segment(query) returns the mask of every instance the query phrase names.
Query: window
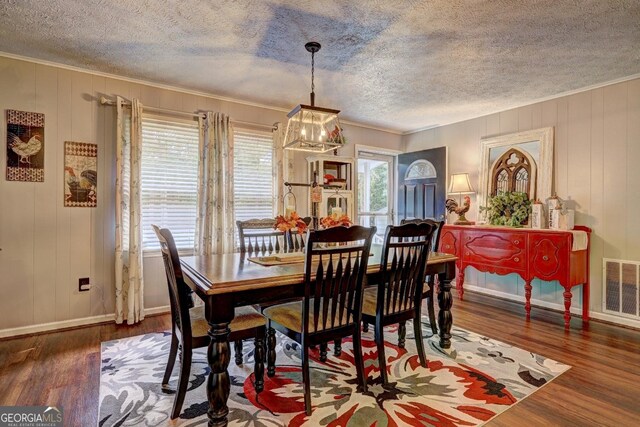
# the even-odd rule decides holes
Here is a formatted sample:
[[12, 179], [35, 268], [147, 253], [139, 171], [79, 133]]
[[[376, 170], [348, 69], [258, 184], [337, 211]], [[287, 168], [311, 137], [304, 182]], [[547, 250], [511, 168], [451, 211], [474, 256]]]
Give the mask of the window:
[[143, 250], [159, 249], [158, 240], [151, 226], [153, 224], [171, 229], [177, 248], [183, 250], [192, 250], [194, 246], [197, 202], [197, 182], [198, 168], [199, 130], [197, 122], [185, 122], [143, 117], [142, 126], [141, 187], [141, 210]]
[[273, 218], [275, 213], [274, 198], [273, 159], [273, 139], [271, 134], [263, 133], [241, 129], [234, 129], [234, 196], [235, 220], [246, 220], [256, 218]]

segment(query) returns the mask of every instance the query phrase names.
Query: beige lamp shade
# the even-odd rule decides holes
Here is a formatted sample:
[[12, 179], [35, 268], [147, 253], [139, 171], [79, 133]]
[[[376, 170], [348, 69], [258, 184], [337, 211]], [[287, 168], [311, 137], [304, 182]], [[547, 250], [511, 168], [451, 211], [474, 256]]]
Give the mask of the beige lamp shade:
[[452, 174], [450, 180], [450, 185], [448, 193], [453, 194], [469, 194], [475, 192], [473, 188], [470, 183], [468, 173], [461, 173], [459, 174]]

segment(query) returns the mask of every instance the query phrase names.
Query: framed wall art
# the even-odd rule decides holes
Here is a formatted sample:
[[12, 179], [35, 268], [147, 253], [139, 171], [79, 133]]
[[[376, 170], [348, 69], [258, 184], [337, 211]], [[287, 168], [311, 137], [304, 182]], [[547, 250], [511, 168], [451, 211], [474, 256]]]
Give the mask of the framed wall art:
[[97, 144], [68, 141], [65, 141], [65, 148], [64, 179], [64, 207], [97, 207]]
[[38, 113], [13, 110], [6, 110], [7, 124], [7, 159], [6, 180], [11, 181], [44, 182], [44, 114]]

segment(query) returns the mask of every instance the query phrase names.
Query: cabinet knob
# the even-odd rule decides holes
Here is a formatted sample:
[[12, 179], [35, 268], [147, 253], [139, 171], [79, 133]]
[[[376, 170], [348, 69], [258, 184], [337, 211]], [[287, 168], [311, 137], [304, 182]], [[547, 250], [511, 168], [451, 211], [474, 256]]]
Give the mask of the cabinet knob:
[[548, 261], [549, 259], [549, 257], [545, 255], [541, 258], [545, 261]]
[[514, 260], [515, 262], [519, 262], [519, 258], [517, 257], [515, 257]]
[[466, 252], [467, 257], [469, 255], [471, 254], [468, 252]]
[[520, 243], [519, 240], [514, 240], [514, 244], [518, 245]]
[[450, 249], [450, 245], [445, 245], [445, 249]]

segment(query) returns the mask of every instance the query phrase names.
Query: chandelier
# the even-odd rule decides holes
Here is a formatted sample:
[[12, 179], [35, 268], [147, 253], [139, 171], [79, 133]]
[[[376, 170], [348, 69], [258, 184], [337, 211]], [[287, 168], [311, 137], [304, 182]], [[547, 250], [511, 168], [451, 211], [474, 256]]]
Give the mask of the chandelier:
[[284, 148], [293, 150], [322, 153], [338, 149], [346, 144], [338, 118], [339, 110], [319, 107], [315, 106], [314, 65], [314, 54], [320, 50], [321, 46], [318, 42], [309, 42], [305, 44], [306, 50], [311, 53], [311, 82], [310, 105], [299, 104], [288, 115], [288, 122], [284, 142]]

